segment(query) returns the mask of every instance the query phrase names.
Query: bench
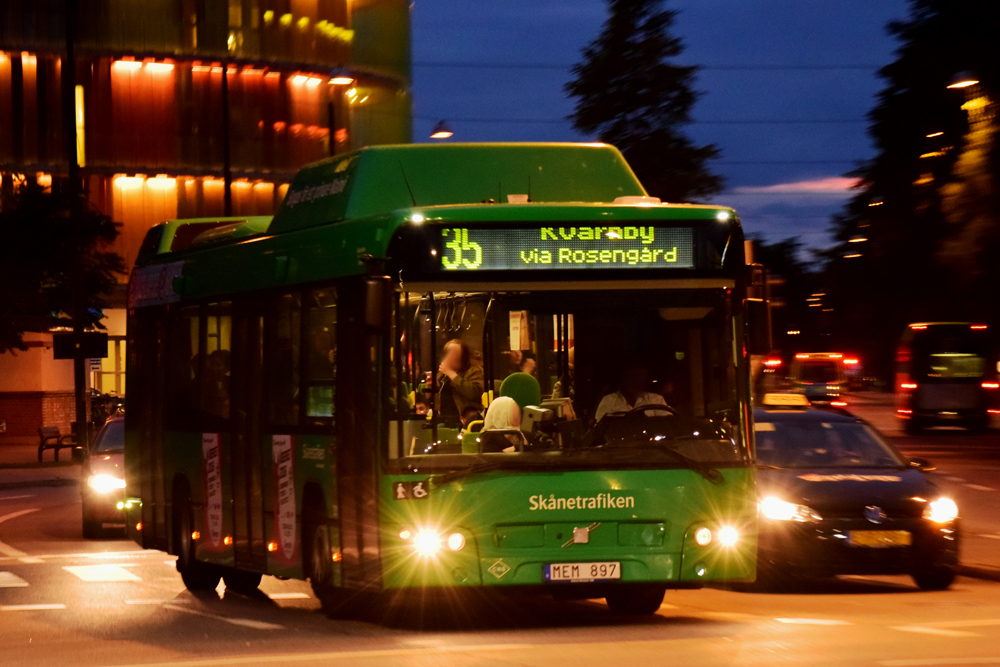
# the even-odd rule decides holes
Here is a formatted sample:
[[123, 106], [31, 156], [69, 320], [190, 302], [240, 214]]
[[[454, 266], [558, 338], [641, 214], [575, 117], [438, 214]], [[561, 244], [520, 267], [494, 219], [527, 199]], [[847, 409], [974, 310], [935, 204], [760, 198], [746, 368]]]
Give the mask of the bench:
[[42, 426], [38, 431], [40, 441], [38, 449], [38, 460], [42, 462], [43, 452], [47, 449], [54, 449], [55, 462], [59, 460], [59, 451], [63, 448], [74, 449], [76, 445], [74, 436], [70, 434], [65, 435], [61, 434], [59, 428], [54, 426]]

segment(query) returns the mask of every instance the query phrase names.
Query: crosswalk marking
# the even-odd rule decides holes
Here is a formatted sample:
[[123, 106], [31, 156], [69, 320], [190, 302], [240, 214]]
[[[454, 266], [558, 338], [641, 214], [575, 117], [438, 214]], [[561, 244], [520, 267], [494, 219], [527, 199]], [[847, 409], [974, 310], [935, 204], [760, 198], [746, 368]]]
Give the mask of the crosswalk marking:
[[73, 574], [83, 581], [88, 582], [132, 582], [141, 581], [141, 578], [118, 565], [106, 564], [99, 565], [75, 566], [63, 566], [63, 569]]
[[974, 484], [969, 483], [964, 485], [967, 487], [974, 490], [981, 491], [994, 491], [995, 489], [985, 486]]
[[311, 596], [305, 593], [297, 592], [289, 592], [287, 593], [276, 593], [268, 594], [268, 597], [272, 600], [281, 600], [304, 599], [310, 599]]
[[63, 604], [24, 604], [22, 605], [0, 605], [0, 612], [5, 611], [31, 611], [54, 610], [63, 610], [67, 607]]
[[850, 622], [841, 620], [831, 619], [801, 618], [776, 618], [775, 620], [781, 623], [789, 624], [808, 625], [832, 626], [853, 625]]
[[29, 585], [25, 580], [10, 572], [2, 571], [0, 574], [0, 588], [26, 587]]
[[280, 630], [285, 628], [282, 625], [249, 619], [241, 618], [235, 618], [211, 614], [184, 607], [176, 607], [171, 604], [166, 604], [164, 608], [213, 619], [237, 626], [245, 627], [257, 630]]
[[981, 636], [976, 633], [971, 632], [928, 627], [924, 626], [891, 626], [891, 629], [907, 632], [926, 634], [948, 637], [974, 637]]

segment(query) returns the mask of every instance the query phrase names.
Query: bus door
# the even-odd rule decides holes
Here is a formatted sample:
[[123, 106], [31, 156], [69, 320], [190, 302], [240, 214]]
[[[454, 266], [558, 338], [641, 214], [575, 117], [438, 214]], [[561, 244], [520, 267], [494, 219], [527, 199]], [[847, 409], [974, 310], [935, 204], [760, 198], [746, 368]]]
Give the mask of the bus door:
[[235, 567], [258, 572], [266, 572], [267, 553], [264, 516], [263, 475], [264, 464], [261, 446], [261, 430], [263, 359], [263, 310], [258, 300], [234, 303], [231, 407], [232, 423], [231, 471]]

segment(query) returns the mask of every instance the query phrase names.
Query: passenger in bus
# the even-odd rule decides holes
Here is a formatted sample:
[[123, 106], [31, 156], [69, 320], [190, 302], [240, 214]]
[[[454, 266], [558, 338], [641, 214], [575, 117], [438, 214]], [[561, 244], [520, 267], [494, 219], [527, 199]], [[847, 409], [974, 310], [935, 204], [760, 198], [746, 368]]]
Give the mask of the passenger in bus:
[[513, 398], [507, 397], [498, 397], [490, 404], [480, 436], [480, 450], [485, 453], [490, 452], [494, 453], [522, 451], [528, 442], [524, 434], [520, 431], [521, 413], [519, 406]]
[[444, 355], [439, 367], [438, 386], [439, 384], [438, 408], [442, 417], [456, 424], [460, 422], [460, 418], [466, 408], [472, 406], [482, 410], [482, 396], [484, 389], [484, 374], [482, 368], [472, 364], [470, 347], [459, 339], [452, 339], [444, 347]]
[[231, 352], [225, 349], [218, 349], [207, 356], [205, 367], [205, 376], [202, 385], [202, 392], [201, 399], [203, 411], [213, 416], [225, 419], [229, 419], [230, 407], [229, 378]]
[[470, 423], [483, 420], [483, 418], [481, 406], [475, 405], [468, 405], [463, 411], [461, 417], [461, 422], [463, 427], [467, 427]]
[[569, 347], [567, 355], [567, 369], [556, 382], [553, 387], [552, 399], [567, 398], [574, 399], [575, 361], [575, 347]]
[[336, 348], [333, 334], [328, 327], [318, 327], [313, 333], [309, 359], [309, 378], [313, 380], [325, 380], [335, 378], [336, 356]]
[[537, 368], [537, 361], [532, 353], [528, 352], [523, 352], [518, 368], [519, 372], [534, 376]]
[[642, 363], [630, 363], [622, 371], [620, 378], [620, 390], [607, 395], [600, 401], [596, 413], [596, 420], [600, 421], [603, 417], [609, 414], [628, 412], [636, 408], [652, 405], [668, 405], [662, 396], [648, 391], [649, 377], [649, 370]]

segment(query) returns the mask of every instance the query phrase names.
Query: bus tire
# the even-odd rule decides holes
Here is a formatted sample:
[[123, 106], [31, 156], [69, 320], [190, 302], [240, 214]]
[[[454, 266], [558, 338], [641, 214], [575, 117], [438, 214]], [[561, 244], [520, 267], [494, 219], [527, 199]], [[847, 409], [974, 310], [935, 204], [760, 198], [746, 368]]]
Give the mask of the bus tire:
[[231, 590], [239, 594], [247, 596], [254, 595], [258, 591], [263, 574], [241, 570], [235, 568], [225, 567], [222, 572], [222, 578], [225, 584], [227, 590]]
[[304, 550], [303, 556], [305, 573], [316, 596], [324, 612], [332, 615], [340, 609], [338, 590], [334, 583], [332, 559], [327, 518], [324, 511], [313, 509], [306, 515], [303, 527], [303, 545], [308, 547], [308, 551]]
[[211, 590], [216, 588], [221, 577], [221, 572], [216, 566], [196, 560], [195, 555], [195, 544], [192, 538], [193, 524], [193, 515], [190, 499], [185, 495], [179, 496], [175, 495], [172, 517], [173, 529], [173, 541], [177, 554], [176, 569], [180, 573], [186, 588], [192, 592]]
[[919, 435], [923, 430], [923, 424], [914, 416], [913, 416], [905, 421], [904, 430], [907, 435]]
[[621, 615], [649, 615], [658, 611], [662, 604], [666, 588], [661, 586], [628, 586], [610, 592], [605, 598], [607, 605], [613, 613]]

